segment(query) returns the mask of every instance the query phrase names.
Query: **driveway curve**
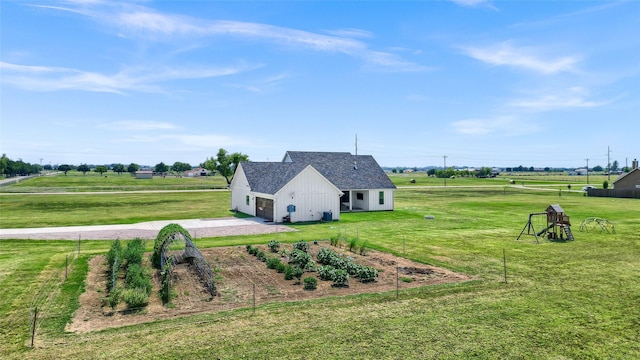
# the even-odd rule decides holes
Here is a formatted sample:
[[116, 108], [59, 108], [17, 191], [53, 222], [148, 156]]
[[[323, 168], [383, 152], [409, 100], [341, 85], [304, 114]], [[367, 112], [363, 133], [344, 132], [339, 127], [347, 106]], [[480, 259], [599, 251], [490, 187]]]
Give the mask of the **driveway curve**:
[[213, 219], [195, 219], [154, 221], [129, 224], [80, 226], [33, 228], [7, 229], [0, 229], [0, 239], [62, 240], [107, 240], [140, 238], [145, 239], [155, 239], [160, 229], [169, 224], [174, 223], [179, 224], [189, 232], [195, 238], [275, 233], [297, 231], [290, 227], [279, 224], [269, 223], [259, 218], [247, 218], [243, 219], [233, 218], [217, 218]]

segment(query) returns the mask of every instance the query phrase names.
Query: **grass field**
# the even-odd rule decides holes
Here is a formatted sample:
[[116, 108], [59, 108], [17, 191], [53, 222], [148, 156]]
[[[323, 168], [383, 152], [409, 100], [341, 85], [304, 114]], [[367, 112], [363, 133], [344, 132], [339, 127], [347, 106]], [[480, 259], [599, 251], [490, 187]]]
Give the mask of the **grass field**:
[[[83, 241], [77, 254], [78, 242], [7, 240], [0, 242], [0, 358], [20, 359], [87, 358], [105, 359], [122, 358], [324, 358], [553, 359], [640, 359], [640, 285], [640, 203], [634, 199], [591, 198], [575, 192], [538, 191], [526, 188], [482, 187], [473, 188], [449, 186], [445, 188], [400, 188], [396, 193], [396, 210], [392, 212], [342, 214], [340, 222], [294, 225], [300, 232], [279, 234], [279, 241], [324, 239], [341, 232], [368, 240], [371, 247], [476, 276], [478, 280], [460, 284], [435, 286], [401, 291], [397, 300], [395, 292], [322, 299], [307, 302], [273, 303], [258, 307], [254, 315], [251, 308], [217, 313], [208, 313], [85, 334], [68, 334], [62, 330], [76, 308], [90, 256], [108, 251], [109, 241]], [[189, 214], [175, 213], [175, 218], [228, 216], [228, 192], [136, 194], [128, 201], [116, 200], [109, 206], [113, 210], [100, 217], [100, 200], [83, 209], [95, 223], [155, 216], [144, 204], [151, 201], [158, 210], [165, 204], [198, 204], [205, 202], [207, 206], [194, 205]], [[531, 235], [516, 241], [531, 212], [539, 212], [558, 202], [571, 217], [576, 242], [536, 242]], [[82, 195], [3, 195], [0, 208], [18, 209], [32, 202], [32, 211], [55, 196], [68, 197], [65, 204], [41, 211], [39, 218], [52, 217], [52, 225], [73, 222], [56, 213], [66, 211], [85, 199]], [[200, 247], [267, 243], [274, 235], [197, 239]], [[606, 218], [616, 225], [616, 234], [578, 232], [580, 220], [594, 216]], [[43, 318], [37, 330], [35, 349], [29, 349], [29, 313], [33, 303], [41, 305]], [[64, 267], [69, 256], [72, 264], [69, 278], [64, 281]], [[506, 255], [507, 279], [504, 283], [503, 250]], [[3, 225], [9, 210], [1, 211]], [[435, 216], [435, 220], [424, 220], [426, 214]], [[11, 223], [22, 224], [16, 215]], [[181, 206], [162, 214], [169, 215]]]
[[187, 190], [210, 189], [223, 189], [227, 187], [226, 180], [221, 176], [195, 177], [176, 177], [172, 176], [162, 177], [157, 176], [152, 179], [137, 179], [128, 173], [119, 174], [110, 172], [101, 176], [94, 172], [89, 172], [85, 175], [74, 170], [65, 175], [61, 174], [41, 176], [9, 186], [0, 188], [0, 192], [21, 193], [27, 193], [42, 192], [49, 193], [115, 191], [165, 190]]

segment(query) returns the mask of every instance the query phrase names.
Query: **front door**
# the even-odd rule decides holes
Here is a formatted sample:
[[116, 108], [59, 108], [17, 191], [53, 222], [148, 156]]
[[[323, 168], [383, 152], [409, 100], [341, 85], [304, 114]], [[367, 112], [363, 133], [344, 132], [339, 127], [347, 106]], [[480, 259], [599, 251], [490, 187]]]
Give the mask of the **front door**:
[[256, 216], [264, 219], [267, 221], [273, 221], [274, 217], [273, 200], [264, 198], [256, 197]]

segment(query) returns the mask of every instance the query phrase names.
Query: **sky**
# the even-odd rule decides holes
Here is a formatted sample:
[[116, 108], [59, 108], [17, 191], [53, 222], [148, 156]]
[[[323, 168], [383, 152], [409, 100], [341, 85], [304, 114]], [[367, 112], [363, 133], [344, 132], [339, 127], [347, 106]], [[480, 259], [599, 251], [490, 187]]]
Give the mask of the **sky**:
[[248, 155], [251, 161], [281, 161], [286, 151], [341, 151], [373, 156], [381, 166], [421, 167], [425, 166], [572, 167], [607, 165], [607, 158], [623, 166], [640, 157], [640, 1], [494, 1], [472, 0], [438, 1], [125, 1], [79, 0], [57, 1], [1, 0], [0, 9], [0, 151], [11, 159], [40, 164], [142, 164], [186, 162], [196, 166], [223, 149]]

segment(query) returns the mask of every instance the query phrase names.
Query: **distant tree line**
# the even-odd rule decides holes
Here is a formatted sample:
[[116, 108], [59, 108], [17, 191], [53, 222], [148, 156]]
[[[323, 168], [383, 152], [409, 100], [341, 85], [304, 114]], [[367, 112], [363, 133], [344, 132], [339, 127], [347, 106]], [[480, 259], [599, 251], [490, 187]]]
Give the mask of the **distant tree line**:
[[[39, 165], [26, 163], [21, 160], [13, 161], [3, 154], [1, 160], [0, 174], [7, 177], [19, 175], [28, 175], [38, 173], [42, 170], [56, 170], [67, 175], [69, 171], [77, 171], [86, 174], [92, 171], [100, 174], [101, 176], [109, 171], [112, 171], [120, 175], [126, 172], [133, 174], [141, 168], [138, 164], [132, 163], [127, 166], [121, 163], [117, 163], [106, 165], [89, 165], [85, 163], [79, 165], [63, 164], [53, 166], [45, 164], [44, 168]], [[224, 177], [229, 185], [237, 167], [242, 162], [249, 161], [248, 155], [237, 152], [231, 153], [224, 149], [220, 148], [216, 156], [207, 158], [204, 162], [199, 164], [199, 167], [206, 169], [213, 175], [218, 174]], [[186, 162], [175, 162], [170, 166], [161, 161], [152, 168], [155, 173], [165, 174], [171, 171], [177, 174], [181, 174], [185, 172], [193, 169], [192, 165]]]
[[25, 162], [20, 159], [16, 161], [10, 159], [4, 153], [0, 159], [0, 175], [4, 177], [25, 176], [41, 173], [39, 172], [42, 171], [42, 166], [38, 164], [33, 164]]

